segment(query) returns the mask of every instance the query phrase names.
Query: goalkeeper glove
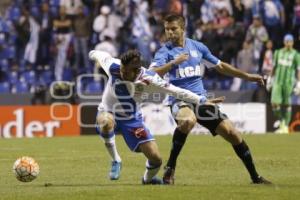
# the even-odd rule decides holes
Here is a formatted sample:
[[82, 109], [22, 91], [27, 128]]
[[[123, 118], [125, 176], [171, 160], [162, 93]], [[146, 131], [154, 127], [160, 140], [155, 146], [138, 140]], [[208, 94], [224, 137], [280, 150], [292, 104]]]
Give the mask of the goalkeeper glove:
[[274, 81], [274, 78], [272, 76], [268, 76], [266, 83], [266, 89], [267, 91], [271, 91], [272, 85]]
[[294, 87], [294, 91], [293, 89], [295, 95], [300, 95], [300, 81], [297, 81], [296, 86]]

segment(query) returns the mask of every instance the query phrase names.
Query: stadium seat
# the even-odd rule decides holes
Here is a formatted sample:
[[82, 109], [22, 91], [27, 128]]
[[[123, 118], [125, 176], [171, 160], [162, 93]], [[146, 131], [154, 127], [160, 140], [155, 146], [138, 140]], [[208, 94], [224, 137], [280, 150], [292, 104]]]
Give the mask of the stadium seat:
[[10, 93], [10, 84], [7, 82], [3, 82], [1, 83], [0, 84], [0, 93], [3, 93], [1, 94], [6, 93]]
[[232, 82], [232, 79], [225, 79], [221, 81], [221, 89], [224, 90], [229, 90], [231, 86]]
[[9, 63], [7, 59], [4, 59], [0, 60], [0, 66], [2, 71], [8, 72], [9, 70]]
[[40, 82], [46, 85], [50, 85], [50, 83], [54, 81], [54, 76], [52, 71], [50, 70], [46, 70], [42, 72], [40, 78]]
[[19, 7], [11, 7], [9, 11], [9, 19], [13, 21], [18, 21], [21, 16], [21, 11]]
[[104, 84], [100, 84], [102, 83], [98, 81], [94, 81], [89, 83], [88, 83], [85, 89], [85, 93], [102, 93], [104, 88], [103, 85]]
[[35, 71], [31, 70], [29, 71], [25, 71], [21, 76], [20, 80], [24, 82], [28, 83], [32, 85], [35, 84], [36, 80], [36, 75]]
[[15, 86], [15, 93], [28, 93], [29, 91], [29, 87], [27, 83], [25, 82], [17, 82]]
[[12, 72], [8, 72], [8, 78], [11, 84], [13, 84], [13, 85], [17, 83], [18, 81], [19, 83], [19, 79], [18, 72], [14, 71], [10, 71]]
[[63, 74], [63, 80], [66, 81], [72, 81], [74, 77], [74, 73], [72, 68], [68, 67], [66, 67], [65, 69], [64, 67]]
[[41, 15], [40, 11], [38, 6], [32, 6], [30, 9], [30, 11], [31, 15], [37, 18], [39, 18]]
[[60, 0], [50, 0], [49, 3], [50, 6], [56, 6], [56, 7], [60, 6]]
[[205, 79], [204, 81], [203, 79], [204, 88], [208, 90], [213, 90], [214, 88], [214, 80], [210, 79]]
[[50, 9], [51, 16], [56, 17], [58, 16], [59, 12], [59, 10], [57, 6], [51, 6]]
[[4, 21], [1, 17], [0, 19], [0, 32], [7, 33], [9, 33], [9, 27], [6, 21]]
[[7, 58], [8, 58], [12, 59], [16, 57], [16, 50], [14, 46], [11, 46], [6, 49], [7, 53]]

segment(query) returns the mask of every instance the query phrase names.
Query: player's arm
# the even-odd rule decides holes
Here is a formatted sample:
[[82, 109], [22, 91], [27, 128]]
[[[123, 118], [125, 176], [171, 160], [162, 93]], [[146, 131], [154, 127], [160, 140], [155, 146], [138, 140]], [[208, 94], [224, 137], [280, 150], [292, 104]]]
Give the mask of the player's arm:
[[103, 51], [93, 50], [89, 52], [89, 58], [94, 61], [95, 61], [96, 65], [97, 66], [103, 68], [103, 69], [106, 73], [108, 75], [110, 74], [109, 69], [111, 65], [114, 61], [114, 58], [108, 53]]
[[223, 62], [213, 55], [211, 53], [209, 49], [204, 45], [200, 45], [198, 46], [199, 50], [203, 53], [203, 58], [202, 58], [205, 65], [209, 68], [214, 68], [220, 73], [225, 75], [230, 76], [241, 78], [250, 81], [257, 82], [262, 85], [264, 84], [263, 79], [260, 75], [254, 74], [249, 74], [238, 69], [234, 67], [227, 63]]
[[224, 62], [221, 62], [217, 65], [216, 70], [220, 73], [229, 76], [237, 77], [243, 79], [250, 81], [259, 83], [260, 85], [264, 85], [263, 79], [262, 76], [261, 76], [257, 74], [250, 74], [242, 71], [236, 68], [229, 64]]
[[180, 55], [173, 60], [172, 60], [169, 62], [161, 66], [153, 66], [153, 70], [159, 75], [162, 77], [171, 70], [174, 65], [177, 65], [187, 60], [188, 60], [189, 56], [188, 54], [180, 54]]
[[156, 53], [152, 62], [150, 66], [150, 68], [154, 71], [160, 76], [162, 77], [171, 70], [174, 65], [177, 65], [187, 60], [188, 60], [189, 56], [188, 54], [182, 54], [177, 57], [173, 60], [169, 60], [168, 57], [168, 49], [164, 47], [163, 47]]
[[171, 84], [169, 84], [164, 87], [160, 89], [169, 95], [173, 96], [178, 99], [191, 103], [199, 105], [208, 104], [214, 104], [223, 102], [225, 99], [225, 97], [224, 96], [215, 98], [213, 99], [207, 99], [207, 97], [203, 95], [200, 95], [200, 96], [188, 90], [177, 87]]
[[158, 74], [154, 74], [154, 75], [143, 78], [147, 81], [143, 81], [141, 82], [146, 82], [151, 85], [155, 87], [158, 92], [165, 93], [174, 97], [190, 103], [197, 104], [214, 103], [218, 103], [223, 102], [225, 98], [223, 97], [218, 98], [210, 100], [207, 100], [206, 96], [202, 95], [198, 95], [188, 90], [183, 89], [170, 84], [161, 78]]

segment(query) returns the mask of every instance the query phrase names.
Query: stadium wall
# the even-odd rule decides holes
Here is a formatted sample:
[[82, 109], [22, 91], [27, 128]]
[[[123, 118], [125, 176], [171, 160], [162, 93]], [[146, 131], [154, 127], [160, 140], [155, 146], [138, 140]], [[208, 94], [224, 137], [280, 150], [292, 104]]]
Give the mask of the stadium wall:
[[[95, 119], [97, 112], [97, 104], [87, 104], [73, 105], [66, 103], [54, 103], [50, 106], [29, 106], [25, 105], [13, 106], [0, 106], [0, 137], [4, 138], [41, 137], [70, 136], [89, 135], [96, 134], [95, 129]], [[228, 116], [238, 130], [246, 134], [264, 134], [267, 132], [273, 132], [275, 119], [273, 118], [271, 106], [260, 103], [239, 103], [235, 104], [224, 104], [220, 105], [220, 110]], [[145, 123], [154, 134], [161, 135], [171, 134], [175, 128], [176, 124], [171, 114], [169, 107], [166, 107], [161, 104], [148, 104], [142, 107]], [[300, 106], [293, 106], [293, 115], [290, 127], [292, 131], [300, 131]], [[197, 124], [192, 131], [195, 134], [208, 134], [207, 130]]]

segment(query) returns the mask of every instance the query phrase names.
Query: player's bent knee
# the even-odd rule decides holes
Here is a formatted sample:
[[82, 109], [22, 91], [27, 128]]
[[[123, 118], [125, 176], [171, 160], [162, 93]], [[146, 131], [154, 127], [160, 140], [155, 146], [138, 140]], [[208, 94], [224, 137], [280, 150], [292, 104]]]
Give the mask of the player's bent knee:
[[192, 130], [196, 123], [196, 119], [197, 118], [189, 117], [185, 119], [178, 120], [178, 129], [182, 132], [187, 134]]
[[112, 130], [113, 132], [114, 125], [112, 124], [106, 124], [102, 126], [100, 124], [100, 131], [104, 134], [109, 134]]
[[113, 131], [114, 127], [114, 121], [112, 116], [108, 115], [101, 115], [97, 117], [97, 122], [99, 126], [101, 133], [106, 134], [111, 133], [109, 132]]

